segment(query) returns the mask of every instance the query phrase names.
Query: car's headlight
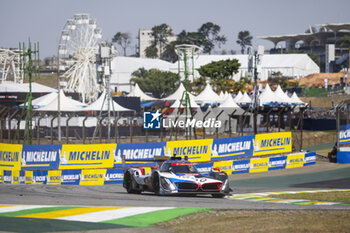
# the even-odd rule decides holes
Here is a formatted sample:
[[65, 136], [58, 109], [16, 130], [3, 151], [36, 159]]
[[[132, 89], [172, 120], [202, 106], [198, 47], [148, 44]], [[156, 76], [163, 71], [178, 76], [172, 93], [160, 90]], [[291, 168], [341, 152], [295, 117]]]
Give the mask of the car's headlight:
[[164, 189], [167, 190], [173, 191], [176, 190], [176, 186], [170, 181], [171, 180], [165, 177], [161, 177], [161, 184]]

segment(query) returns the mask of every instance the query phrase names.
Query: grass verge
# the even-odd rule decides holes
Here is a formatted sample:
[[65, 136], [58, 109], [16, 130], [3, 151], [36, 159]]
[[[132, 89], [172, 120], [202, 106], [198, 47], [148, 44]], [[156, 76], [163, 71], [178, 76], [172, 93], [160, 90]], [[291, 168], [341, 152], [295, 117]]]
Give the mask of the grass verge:
[[330, 192], [314, 193], [310, 193], [290, 194], [272, 195], [268, 197], [286, 199], [302, 199], [318, 201], [333, 202], [350, 203], [350, 191], [346, 192], [345, 191], [341, 192]]
[[202, 233], [200, 232], [213, 233], [252, 232], [324, 232], [350, 232], [350, 210], [211, 210], [210, 212], [198, 213], [182, 217], [158, 224], [158, 226], [168, 229], [172, 232], [177, 233], [183, 232], [190, 233]]

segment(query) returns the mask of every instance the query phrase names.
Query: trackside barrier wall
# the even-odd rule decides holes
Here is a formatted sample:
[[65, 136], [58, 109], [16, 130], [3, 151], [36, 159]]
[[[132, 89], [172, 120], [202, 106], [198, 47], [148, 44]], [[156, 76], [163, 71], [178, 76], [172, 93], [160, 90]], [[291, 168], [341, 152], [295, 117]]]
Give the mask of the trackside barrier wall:
[[[288, 168], [305, 165], [303, 161], [309, 157], [303, 154], [288, 156], [265, 158], [253, 158], [246, 160], [235, 160], [257, 156], [291, 152], [292, 148], [291, 132], [282, 132], [241, 137], [218, 139], [210, 139], [175, 141], [151, 143], [113, 144], [71, 145], [20, 145], [0, 143], [0, 182], [5, 183], [63, 185], [96, 185], [121, 183], [123, 178], [122, 163], [122, 155], [128, 161], [125, 166], [134, 166], [143, 167], [145, 173], [150, 172], [150, 166], [155, 166], [154, 156], [171, 155], [175, 154], [182, 157], [187, 156], [202, 173], [209, 173], [214, 165], [229, 174], [233, 173], [254, 172], [261, 172], [275, 169]], [[295, 166], [296, 160], [301, 164]]]
[[[11, 184], [35, 184], [58, 185], [94, 185], [115, 184], [122, 183], [123, 177], [123, 169], [117, 168], [110, 169], [85, 169], [63, 170], [50, 170], [42, 171], [38, 170], [30, 171], [21, 171], [0, 169], [0, 183]], [[316, 163], [316, 156], [315, 152], [310, 152], [308, 153], [299, 153], [282, 156], [278, 156], [266, 158], [254, 158], [243, 160], [234, 160], [205, 163], [200, 163], [194, 164], [200, 173], [207, 174], [212, 171], [213, 166], [219, 168], [229, 174], [249, 173], [264, 172], [279, 169], [287, 169], [312, 165]], [[149, 174], [151, 171], [151, 167], [142, 167], [143, 174]]]

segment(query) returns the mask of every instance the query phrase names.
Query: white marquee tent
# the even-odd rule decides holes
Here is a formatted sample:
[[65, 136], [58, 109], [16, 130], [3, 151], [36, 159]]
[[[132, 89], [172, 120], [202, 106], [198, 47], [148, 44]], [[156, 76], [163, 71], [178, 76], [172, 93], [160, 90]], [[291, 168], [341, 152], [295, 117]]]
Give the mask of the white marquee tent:
[[237, 104], [245, 105], [253, 103], [252, 102], [252, 100], [248, 95], [246, 91], [241, 98], [239, 100], [235, 101]]
[[[60, 95], [60, 110], [63, 112], [72, 112], [85, 111], [84, 109], [87, 105], [78, 101], [74, 100], [73, 99], [66, 96], [65, 95], [63, 91], [64, 90], [61, 90]], [[58, 95], [55, 99], [45, 106], [41, 108], [37, 109], [35, 109], [33, 110], [40, 111], [48, 111], [46, 112], [54, 111], [58, 111]]]
[[[166, 97], [161, 100], [182, 100], [180, 99], [185, 97], [184, 92], [186, 92], [186, 90], [182, 83], [181, 82], [177, 90], [172, 94], [167, 97]], [[189, 92], [188, 93], [189, 97], [191, 101], [194, 101], [195, 100], [195, 96]]]
[[[98, 99], [94, 102], [85, 108], [84, 110], [89, 111], [101, 111], [102, 108], [102, 111], [108, 111], [108, 103], [107, 98], [105, 99], [106, 94], [105, 90]], [[122, 111], [133, 111], [133, 110], [125, 108], [119, 105], [119, 104], [112, 100], [113, 105], [110, 105], [110, 111], [114, 111], [113, 110], [117, 112]]]
[[205, 88], [199, 95], [195, 97], [195, 101], [202, 103], [218, 103], [222, 102], [222, 98], [220, 98], [220, 96], [213, 91], [211, 86], [209, 85], [211, 84], [207, 84]]
[[150, 96], [149, 96], [142, 91], [138, 85], [139, 84], [135, 84], [135, 85], [131, 91], [128, 95], [130, 97], [140, 97], [141, 101], [150, 101], [157, 100], [157, 99]]
[[[25, 93], [29, 92], [29, 83], [17, 83], [7, 82], [5, 83], [1, 83], [0, 86], [0, 92], [16, 92]], [[38, 83], [32, 82], [32, 93], [46, 93], [57, 92], [57, 90]]]

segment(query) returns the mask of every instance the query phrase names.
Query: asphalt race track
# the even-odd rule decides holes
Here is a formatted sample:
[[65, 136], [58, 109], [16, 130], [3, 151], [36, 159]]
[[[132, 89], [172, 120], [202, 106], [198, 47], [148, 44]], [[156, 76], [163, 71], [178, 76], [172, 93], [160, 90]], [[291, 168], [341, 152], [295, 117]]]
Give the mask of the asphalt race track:
[[[307, 206], [257, 202], [251, 202], [226, 198], [217, 199], [210, 196], [199, 196], [195, 197], [187, 196], [157, 196], [151, 193], [133, 194], [127, 194], [124, 188], [120, 185], [90, 186], [67, 186], [31, 185], [6, 185], [2, 184], [0, 187], [0, 204], [54, 205], [72, 205], [95, 206], [119, 206], [142, 207], [194, 207], [207, 208], [230, 209], [339, 209], [349, 209], [349, 206], [319, 206], [315, 205]], [[310, 169], [306, 167], [291, 169], [287, 171], [268, 172], [259, 174], [231, 175], [230, 180], [230, 185], [234, 190], [233, 194], [255, 193], [259, 192], [282, 191], [330, 189], [350, 189], [350, 165], [330, 165], [323, 162]]]

